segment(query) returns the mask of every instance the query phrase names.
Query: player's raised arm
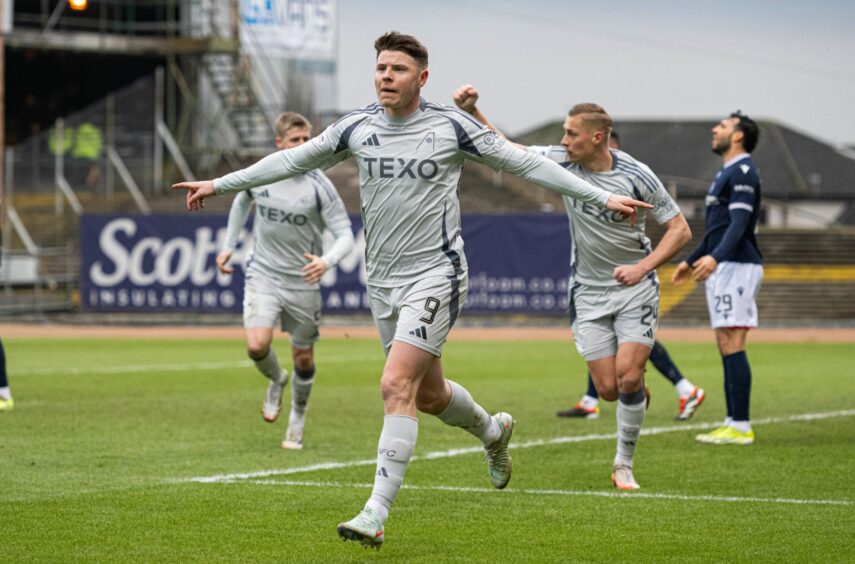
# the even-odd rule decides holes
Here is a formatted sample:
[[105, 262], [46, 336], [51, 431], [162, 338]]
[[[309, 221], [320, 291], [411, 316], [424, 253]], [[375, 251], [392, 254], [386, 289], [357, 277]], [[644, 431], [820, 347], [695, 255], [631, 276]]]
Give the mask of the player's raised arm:
[[494, 131], [500, 131], [490, 123], [482, 112], [477, 108], [476, 104], [480, 96], [478, 91], [471, 83], [458, 87], [453, 94], [453, 99], [458, 108], [471, 115], [477, 120]]
[[490, 131], [473, 132], [472, 139], [480, 138], [484, 140], [485, 150], [481, 152], [482, 161], [496, 169], [501, 168], [555, 192], [624, 214], [634, 224], [637, 217], [636, 208], [653, 208], [650, 204], [628, 197], [609, 193], [575, 176], [547, 158], [527, 152], [523, 146], [508, 141], [489, 121], [476, 105], [480, 95], [474, 86], [468, 84], [460, 86], [453, 94], [454, 103], [462, 110], [487, 127]]
[[459, 109], [469, 114], [479, 122], [507, 139], [515, 146], [521, 149], [525, 150], [525, 146], [519, 144], [512, 141], [502, 132], [491, 123], [476, 105], [480, 95], [477, 89], [471, 83], [458, 87], [453, 94], [453, 100]]
[[[623, 214], [635, 222], [637, 208], [654, 208], [651, 204], [625, 196], [609, 193], [574, 175], [549, 159], [523, 150], [508, 142], [495, 131], [485, 128], [473, 134], [472, 140], [480, 152], [480, 158], [474, 158], [496, 169], [502, 169], [548, 189], [580, 201], [591, 203], [600, 207]], [[471, 154], [467, 153], [467, 158], [473, 158]]]

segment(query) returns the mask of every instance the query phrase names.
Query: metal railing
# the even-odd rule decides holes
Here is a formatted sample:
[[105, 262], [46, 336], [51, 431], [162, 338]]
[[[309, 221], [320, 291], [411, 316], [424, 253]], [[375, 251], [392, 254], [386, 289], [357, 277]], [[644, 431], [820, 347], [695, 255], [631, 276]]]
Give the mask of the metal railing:
[[85, 32], [140, 36], [162, 36], [171, 37], [183, 34], [185, 25], [182, 19], [182, 11], [192, 7], [203, 12], [211, 9], [212, 2], [204, 0], [138, 0], [131, 2], [124, 0], [100, 0], [91, 2], [85, 10], [75, 12], [69, 8], [67, 0], [51, 0], [36, 2], [16, 2], [13, 15], [14, 29], [38, 29], [44, 33], [53, 31], [70, 32]]
[[77, 258], [72, 244], [61, 247], [40, 248], [35, 252], [2, 249], [2, 262], [0, 262], [0, 297], [0, 313], [6, 314], [21, 313], [44, 313], [68, 311], [75, 307], [75, 290], [78, 276], [76, 266]]

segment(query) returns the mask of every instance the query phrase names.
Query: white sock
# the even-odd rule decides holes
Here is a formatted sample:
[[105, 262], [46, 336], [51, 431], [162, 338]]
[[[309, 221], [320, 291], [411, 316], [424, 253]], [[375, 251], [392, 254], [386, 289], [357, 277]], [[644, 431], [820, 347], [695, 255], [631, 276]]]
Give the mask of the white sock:
[[624, 403], [624, 398], [620, 396], [616, 412], [617, 422], [617, 451], [614, 464], [632, 467], [634, 453], [636, 449], [641, 427], [646, 411], [644, 397], [642, 392], [642, 401], [631, 404]]
[[267, 356], [260, 360], [253, 360], [256, 367], [266, 378], [272, 381], [279, 381], [285, 371], [279, 365], [277, 356], [273, 348], [271, 346]]
[[461, 428], [479, 438], [484, 445], [490, 445], [501, 437], [501, 429], [496, 421], [479, 405], [473, 399], [467, 390], [455, 382], [448, 380], [452, 391], [452, 397], [447, 406], [437, 417], [447, 425]]
[[8, 400], [11, 399], [11, 394], [9, 385], [4, 387], [0, 387], [0, 399]]
[[414, 417], [395, 415], [386, 415], [384, 419], [384, 424], [378, 444], [377, 464], [373, 489], [370, 497], [366, 505], [376, 512], [383, 522], [388, 515], [388, 511], [395, 499], [402, 484], [404, 475], [413, 452], [416, 443], [418, 431], [418, 420]]
[[676, 391], [678, 396], [682, 398], [689, 396], [693, 391], [695, 387], [688, 379], [683, 378], [675, 384]]
[[307, 407], [307, 403], [313, 387], [314, 379], [304, 380], [295, 375], [292, 380], [292, 398], [291, 402], [292, 410], [301, 415], [305, 414]]
[[751, 425], [750, 421], [737, 421], [735, 420], [730, 423], [731, 427], [737, 430], [742, 433], [747, 433], [751, 431]]
[[595, 398], [587, 394], [584, 394], [579, 403], [580, 403], [582, 407], [586, 409], [590, 409], [598, 405], [598, 398]]
[[727, 427], [728, 426], [732, 426], [733, 421], [732, 417], [726, 417], [726, 418], [723, 423], [723, 426]]

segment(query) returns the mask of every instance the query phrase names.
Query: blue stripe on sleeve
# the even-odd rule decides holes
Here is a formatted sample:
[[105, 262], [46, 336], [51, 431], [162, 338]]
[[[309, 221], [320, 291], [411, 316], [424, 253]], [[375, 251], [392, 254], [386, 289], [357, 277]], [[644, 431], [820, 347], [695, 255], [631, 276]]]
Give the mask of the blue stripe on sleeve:
[[476, 147], [471, 139], [461, 125], [455, 120], [448, 116], [444, 116], [449, 119], [453, 127], [457, 137], [458, 147], [463, 151], [480, 158], [481, 154]]
[[338, 143], [334, 152], [336, 154], [348, 149], [349, 140], [355, 128], [366, 119], [369, 117], [366, 116], [356, 121], [350, 125], [343, 131]]

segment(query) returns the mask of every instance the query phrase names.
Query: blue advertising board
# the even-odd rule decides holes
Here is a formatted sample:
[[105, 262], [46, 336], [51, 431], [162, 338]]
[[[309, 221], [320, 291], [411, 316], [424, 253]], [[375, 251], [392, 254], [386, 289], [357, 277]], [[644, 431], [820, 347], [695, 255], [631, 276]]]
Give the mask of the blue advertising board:
[[[82, 306], [89, 311], [120, 312], [241, 312], [245, 264], [252, 242], [251, 224], [246, 226], [232, 260], [235, 274], [223, 275], [217, 271], [215, 259], [225, 240], [227, 215], [188, 214], [184, 215], [85, 215], [81, 217], [80, 229]], [[566, 216], [554, 214], [532, 215], [464, 215], [462, 219], [465, 250], [469, 265], [469, 294], [465, 308], [476, 313], [518, 313], [563, 315], [567, 310], [567, 284], [570, 239]], [[353, 251], [325, 275], [321, 283], [325, 313], [368, 312], [365, 286], [364, 241], [361, 218], [355, 215], [352, 219], [356, 243]]]

